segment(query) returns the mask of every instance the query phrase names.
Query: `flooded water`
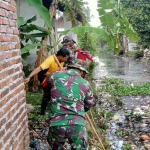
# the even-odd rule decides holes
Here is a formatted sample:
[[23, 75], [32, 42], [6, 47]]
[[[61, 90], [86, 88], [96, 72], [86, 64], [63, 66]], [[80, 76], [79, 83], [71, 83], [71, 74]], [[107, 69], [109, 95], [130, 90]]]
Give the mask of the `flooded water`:
[[[118, 118], [117, 120], [115, 119], [110, 120], [108, 124], [109, 128], [105, 137], [109, 139], [109, 143], [111, 147], [110, 149], [113, 150], [123, 150], [122, 146], [127, 146], [125, 145], [129, 143], [131, 144], [131, 148], [129, 149], [138, 150], [150, 150], [150, 141], [146, 141], [147, 143], [140, 142], [140, 136], [145, 134], [149, 136], [150, 138], [150, 115], [147, 116], [149, 117], [145, 117], [145, 114], [150, 114], [150, 100], [150, 95], [141, 95], [137, 96], [126, 96], [120, 97], [124, 103], [124, 105], [120, 110], [113, 112], [114, 116], [114, 118]], [[131, 83], [140, 85], [146, 83], [150, 82], [150, 67], [148, 66], [143, 62], [139, 60], [135, 60], [131, 58], [117, 57], [114, 56], [110, 54], [102, 54], [98, 57], [93, 58], [98, 62], [98, 64], [96, 68], [95, 67], [94, 78], [99, 80], [96, 81], [96, 88], [100, 87], [101, 86], [98, 81], [105, 77], [121, 78]], [[144, 115], [141, 121], [137, 122], [134, 115], [130, 117], [129, 118], [125, 117], [125, 113], [133, 112], [134, 113], [136, 109], [143, 111]], [[112, 112], [111, 108], [108, 104], [107, 108], [105, 104], [108, 100], [104, 98], [108, 96], [104, 94], [102, 98], [103, 103], [100, 107], [105, 110], [108, 110]], [[149, 109], [145, 110], [141, 109], [146, 107], [149, 108]], [[117, 134], [123, 134], [122, 136], [118, 136]], [[147, 127], [142, 128], [144, 127], [142, 126], [147, 125]]]
[[96, 79], [104, 77], [104, 76], [118, 78], [122, 78], [126, 80], [135, 84], [141, 84], [145, 83], [150, 82], [150, 67], [149, 67], [143, 62], [139, 60], [135, 60], [131, 58], [126, 58], [117, 56], [117, 57], [110, 54], [106, 54], [100, 53], [102, 54], [98, 56], [100, 57], [95, 58], [99, 63], [95, 70], [95, 77]]

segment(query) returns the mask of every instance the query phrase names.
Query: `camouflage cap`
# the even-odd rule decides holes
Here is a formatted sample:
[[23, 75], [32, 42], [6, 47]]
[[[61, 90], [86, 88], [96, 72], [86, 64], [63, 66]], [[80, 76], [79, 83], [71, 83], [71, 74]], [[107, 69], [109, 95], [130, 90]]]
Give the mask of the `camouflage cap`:
[[67, 36], [66, 35], [63, 39], [63, 41], [61, 43], [64, 45], [73, 44], [71, 43], [76, 43], [71, 37]]
[[87, 68], [87, 64], [86, 61], [81, 60], [79, 59], [75, 59], [73, 63], [67, 66], [70, 67], [77, 68], [81, 70], [87, 72], [85, 73], [89, 73], [86, 68]]

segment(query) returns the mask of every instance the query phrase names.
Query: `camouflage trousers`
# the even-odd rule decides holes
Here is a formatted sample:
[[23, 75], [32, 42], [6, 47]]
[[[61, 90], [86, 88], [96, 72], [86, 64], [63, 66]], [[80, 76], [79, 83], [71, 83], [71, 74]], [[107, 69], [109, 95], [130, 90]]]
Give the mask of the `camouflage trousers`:
[[84, 126], [78, 125], [73, 125], [69, 126], [53, 126], [49, 128], [48, 142], [51, 147], [52, 145], [52, 150], [63, 150], [63, 147], [65, 143], [66, 139], [68, 139], [68, 141], [71, 146], [71, 150], [88, 150], [88, 143], [86, 129]]

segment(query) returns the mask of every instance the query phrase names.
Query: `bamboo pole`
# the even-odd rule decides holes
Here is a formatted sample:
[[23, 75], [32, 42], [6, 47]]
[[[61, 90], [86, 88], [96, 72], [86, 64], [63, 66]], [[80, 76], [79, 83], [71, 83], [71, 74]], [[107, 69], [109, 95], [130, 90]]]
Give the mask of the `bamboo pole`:
[[61, 67], [60, 63], [57, 58], [55, 54], [54, 55], [54, 59], [55, 59], [57, 63], [60, 68], [61, 69], [62, 69], [62, 65]]
[[87, 119], [91, 126], [97, 138], [101, 145], [103, 149], [104, 150], [105, 150], [104, 146], [95, 128], [93, 124], [90, 119], [89, 115], [87, 113], [85, 114]]
[[90, 115], [92, 119], [93, 124], [95, 125], [94, 120], [94, 119], [91, 109], [90, 110]]

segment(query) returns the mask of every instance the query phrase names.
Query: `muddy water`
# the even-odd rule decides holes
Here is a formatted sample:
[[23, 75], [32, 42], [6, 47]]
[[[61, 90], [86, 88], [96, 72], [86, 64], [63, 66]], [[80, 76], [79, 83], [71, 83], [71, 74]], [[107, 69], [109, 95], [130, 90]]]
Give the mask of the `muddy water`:
[[96, 60], [99, 61], [99, 65], [96, 67], [95, 72], [95, 78], [100, 78], [105, 76], [118, 78], [122, 78], [126, 80], [135, 84], [141, 84], [145, 83], [150, 82], [150, 67], [147, 66], [146, 63], [143, 62], [139, 60], [135, 60], [131, 58], [117, 57], [114, 56], [110, 54], [104, 54], [102, 52], [100, 56], [99, 54], [99, 59], [97, 56]]
[[[145, 150], [150, 149], [150, 141], [146, 141], [148, 143], [140, 142], [140, 136], [144, 134], [150, 136], [150, 119], [144, 120], [146, 119], [142, 119], [140, 123], [136, 121], [131, 117], [127, 121], [124, 115], [125, 112], [128, 112], [133, 111], [134, 113], [134, 109], [138, 107], [139, 109], [146, 106], [150, 107], [150, 95], [140, 95], [138, 96], [126, 96], [122, 97], [122, 99], [124, 103], [125, 104], [123, 108], [117, 111], [113, 112], [114, 116], [118, 117], [118, 120], [110, 120], [108, 124], [109, 128], [107, 131], [106, 138], [108, 138], [110, 144], [111, 150], [122, 150], [122, 146], [124, 146], [128, 143], [132, 143], [130, 149], [139, 150]], [[140, 85], [146, 83], [150, 82], [150, 68], [143, 62], [139, 60], [135, 60], [130, 58], [118, 57], [116, 57], [110, 54], [101, 54], [100, 56], [95, 58], [95, 59], [98, 63], [98, 65], [95, 69], [94, 78], [99, 80], [100, 79], [106, 76], [107, 77], [121, 78], [135, 85], [136, 84]], [[128, 131], [129, 135], [125, 136], [126, 138], [115, 135], [118, 129], [124, 133]], [[109, 108], [109, 106], [105, 108], [105, 98], [104, 101], [104, 105], [100, 107], [106, 110], [112, 111], [110, 106]], [[148, 127], [146, 128], [142, 128], [141, 125], [145, 125], [145, 121]], [[96, 80], [96, 85], [97, 89], [100, 86]], [[120, 127], [116, 124], [120, 124], [123, 126], [121, 127]], [[136, 127], [137, 126], [136, 130], [134, 127]], [[121, 142], [121, 147], [120, 145]]]

